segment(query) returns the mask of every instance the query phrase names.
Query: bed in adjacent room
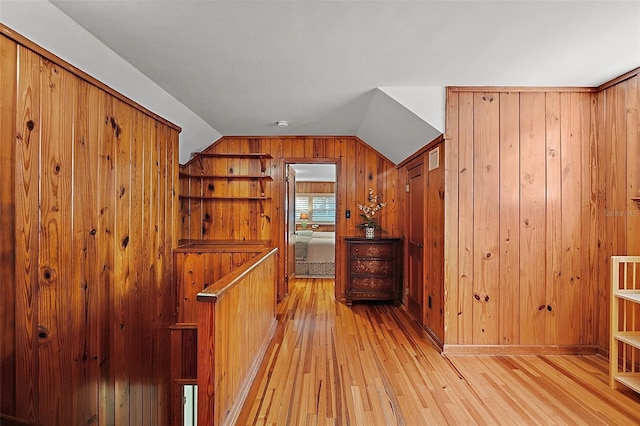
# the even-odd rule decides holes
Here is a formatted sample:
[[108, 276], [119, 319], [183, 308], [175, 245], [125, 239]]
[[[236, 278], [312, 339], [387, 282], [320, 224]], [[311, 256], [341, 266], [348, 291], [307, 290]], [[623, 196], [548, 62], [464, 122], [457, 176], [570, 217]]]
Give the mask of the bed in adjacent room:
[[335, 232], [320, 232], [308, 230], [297, 231], [296, 242], [296, 276], [301, 277], [335, 277]]

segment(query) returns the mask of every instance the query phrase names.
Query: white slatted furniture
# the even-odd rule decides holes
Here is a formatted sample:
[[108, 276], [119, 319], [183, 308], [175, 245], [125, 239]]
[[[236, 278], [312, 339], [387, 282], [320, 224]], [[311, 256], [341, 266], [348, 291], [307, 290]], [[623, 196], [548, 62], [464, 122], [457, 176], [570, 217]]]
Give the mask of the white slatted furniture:
[[611, 256], [611, 312], [610, 351], [609, 355], [610, 365], [610, 386], [615, 389], [620, 383], [640, 393], [640, 256]]

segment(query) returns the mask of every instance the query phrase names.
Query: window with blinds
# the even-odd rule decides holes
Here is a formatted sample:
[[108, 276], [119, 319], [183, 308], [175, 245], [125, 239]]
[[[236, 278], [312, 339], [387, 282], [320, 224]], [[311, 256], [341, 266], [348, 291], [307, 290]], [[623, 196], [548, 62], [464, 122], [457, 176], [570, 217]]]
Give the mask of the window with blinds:
[[300, 223], [300, 213], [308, 213], [309, 217], [308, 222], [325, 223], [335, 223], [336, 209], [335, 194], [308, 194], [300, 193], [296, 195], [296, 221]]

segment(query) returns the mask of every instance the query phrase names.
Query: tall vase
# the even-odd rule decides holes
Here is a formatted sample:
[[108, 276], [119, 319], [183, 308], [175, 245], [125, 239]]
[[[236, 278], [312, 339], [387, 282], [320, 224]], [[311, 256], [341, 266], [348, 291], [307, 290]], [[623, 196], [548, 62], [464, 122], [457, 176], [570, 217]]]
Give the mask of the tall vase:
[[373, 227], [365, 227], [365, 238], [370, 239], [375, 239], [375, 228]]

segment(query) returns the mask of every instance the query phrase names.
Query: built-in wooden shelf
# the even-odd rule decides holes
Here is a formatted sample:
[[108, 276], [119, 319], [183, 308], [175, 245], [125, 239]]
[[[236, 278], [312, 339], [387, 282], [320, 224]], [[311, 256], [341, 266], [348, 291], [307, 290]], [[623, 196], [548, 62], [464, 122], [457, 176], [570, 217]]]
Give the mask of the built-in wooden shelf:
[[267, 175], [222, 175], [200, 174], [192, 174], [184, 172], [180, 172], [179, 175], [182, 178], [208, 179], [217, 179], [240, 180], [260, 180], [273, 181], [272, 177]]
[[270, 197], [262, 196], [199, 196], [183, 195], [179, 195], [180, 200], [184, 199], [193, 200], [247, 200], [252, 201], [256, 200], [261, 201], [272, 199]]
[[190, 253], [195, 251], [199, 253], [204, 252], [226, 253], [259, 252], [273, 246], [272, 240], [222, 240], [200, 239], [182, 239], [178, 241], [178, 245], [174, 250], [175, 253]]
[[[259, 213], [261, 217], [265, 217], [263, 201], [272, 199], [266, 196], [267, 188], [266, 182], [273, 181], [273, 178], [266, 173], [267, 169], [267, 159], [273, 158], [269, 153], [227, 153], [195, 152], [191, 155], [198, 159], [200, 166], [200, 173], [179, 172], [179, 177], [185, 179], [201, 180], [205, 179], [234, 181], [256, 181], [259, 185], [258, 196], [209, 195], [205, 196], [197, 195], [179, 195], [179, 200], [210, 201], [259, 201]], [[259, 160], [260, 165], [259, 174], [256, 170], [250, 171], [254, 174], [220, 174], [219, 168], [217, 173], [205, 173], [203, 158], [213, 159], [211, 161], [218, 159], [242, 159]], [[214, 190], [212, 184], [209, 189]], [[230, 168], [229, 172], [234, 172]]]
[[198, 152], [194, 152], [193, 156], [205, 157], [210, 158], [260, 158], [269, 159], [273, 158], [271, 154], [265, 153], [220, 153]]
[[631, 200], [635, 202], [638, 206], [639, 210], [640, 208], [640, 197], [631, 197]]
[[178, 323], [174, 324], [169, 327], [171, 330], [197, 330], [197, 323]]
[[266, 171], [266, 160], [273, 158], [271, 154], [265, 153], [220, 153], [198, 152], [191, 154], [200, 162], [201, 170], [204, 170], [203, 158], [224, 159], [256, 159], [260, 160], [260, 172], [264, 175]]

